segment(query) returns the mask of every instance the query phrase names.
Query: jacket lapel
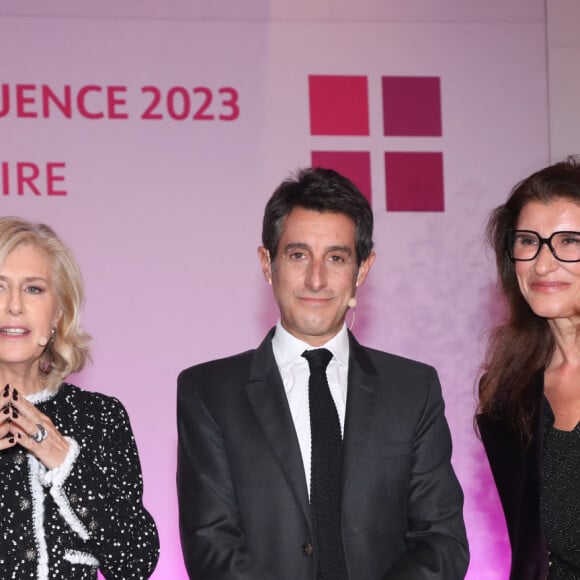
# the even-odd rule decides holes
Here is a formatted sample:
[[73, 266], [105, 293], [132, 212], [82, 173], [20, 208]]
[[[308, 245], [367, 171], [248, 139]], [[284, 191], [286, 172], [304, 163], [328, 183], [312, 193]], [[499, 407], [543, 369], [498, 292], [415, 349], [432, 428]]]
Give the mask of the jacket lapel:
[[349, 361], [349, 370], [347, 403], [345, 420], [343, 456], [343, 488], [347, 485], [351, 477], [358, 456], [367, 436], [371, 417], [374, 411], [376, 391], [378, 384], [378, 375], [366, 352], [349, 331], [350, 348]]
[[252, 407], [277, 460], [304, 514], [306, 520], [310, 527], [310, 518], [309, 501], [303, 464], [295, 429], [281, 377], [276, 364], [271, 345], [271, 339], [274, 333], [273, 328], [254, 354], [248, 383], [246, 389]]

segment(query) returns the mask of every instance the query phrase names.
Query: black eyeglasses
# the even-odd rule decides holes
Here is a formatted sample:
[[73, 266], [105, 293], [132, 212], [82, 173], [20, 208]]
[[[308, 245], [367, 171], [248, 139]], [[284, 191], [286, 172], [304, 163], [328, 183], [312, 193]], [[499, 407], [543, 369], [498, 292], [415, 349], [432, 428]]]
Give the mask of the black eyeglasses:
[[538, 255], [543, 245], [546, 244], [555, 258], [562, 262], [580, 262], [580, 232], [572, 231], [559, 231], [555, 232], [548, 238], [542, 238], [537, 232], [528, 230], [513, 230], [508, 233], [506, 240], [508, 254], [511, 259], [515, 261], [530, 261], [535, 259]]

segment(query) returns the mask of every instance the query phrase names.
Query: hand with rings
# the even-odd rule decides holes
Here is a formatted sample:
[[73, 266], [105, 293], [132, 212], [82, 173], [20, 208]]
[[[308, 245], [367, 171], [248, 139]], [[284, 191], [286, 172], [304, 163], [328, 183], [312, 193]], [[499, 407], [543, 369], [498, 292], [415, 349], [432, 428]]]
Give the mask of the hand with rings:
[[41, 424], [37, 424], [37, 432], [28, 436], [38, 443], [40, 443], [45, 440], [48, 436], [48, 432], [46, 430]]
[[40, 412], [35, 406], [20, 395], [16, 388], [6, 385], [2, 390], [0, 397], [0, 450], [19, 445], [29, 451], [48, 469], [52, 469], [62, 464], [68, 452], [69, 444], [55, 427], [49, 417]]

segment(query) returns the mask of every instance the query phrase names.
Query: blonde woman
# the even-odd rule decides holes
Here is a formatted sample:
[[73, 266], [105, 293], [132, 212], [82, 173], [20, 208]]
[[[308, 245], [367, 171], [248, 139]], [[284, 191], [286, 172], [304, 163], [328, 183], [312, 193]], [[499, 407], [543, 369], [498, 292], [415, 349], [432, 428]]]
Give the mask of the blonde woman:
[[83, 299], [83, 287], [79, 269], [71, 252], [50, 227], [13, 217], [0, 219], [0, 495], [1, 514], [0, 569], [3, 579], [76, 580], [97, 578], [97, 569], [107, 579], [142, 579], [150, 576], [157, 562], [159, 545], [155, 523], [142, 504], [142, 475], [137, 450], [126, 411], [118, 400], [98, 393], [83, 390], [66, 382], [66, 376], [83, 368], [88, 354], [89, 336], [79, 327], [79, 312]]

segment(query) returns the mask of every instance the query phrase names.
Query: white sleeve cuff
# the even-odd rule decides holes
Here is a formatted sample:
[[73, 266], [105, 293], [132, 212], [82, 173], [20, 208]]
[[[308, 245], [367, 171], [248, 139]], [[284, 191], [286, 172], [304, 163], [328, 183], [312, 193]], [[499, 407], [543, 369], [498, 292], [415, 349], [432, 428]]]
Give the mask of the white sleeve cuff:
[[41, 482], [43, 486], [56, 486], [61, 487], [69, 475], [76, 460], [79, 454], [80, 450], [78, 443], [73, 439], [69, 437], [65, 437], [65, 438], [69, 444], [69, 449], [65, 458], [62, 464], [50, 470], [41, 470]]
[[71, 529], [82, 539], [86, 541], [90, 536], [88, 531], [85, 526], [72, 509], [63, 489], [64, 482], [70, 474], [77, 458], [80, 452], [80, 448], [77, 442], [73, 439], [69, 437], [65, 437], [69, 444], [69, 450], [62, 464], [55, 468], [47, 470], [40, 464], [39, 474], [42, 485], [50, 488], [49, 492], [57, 505], [62, 516]]

